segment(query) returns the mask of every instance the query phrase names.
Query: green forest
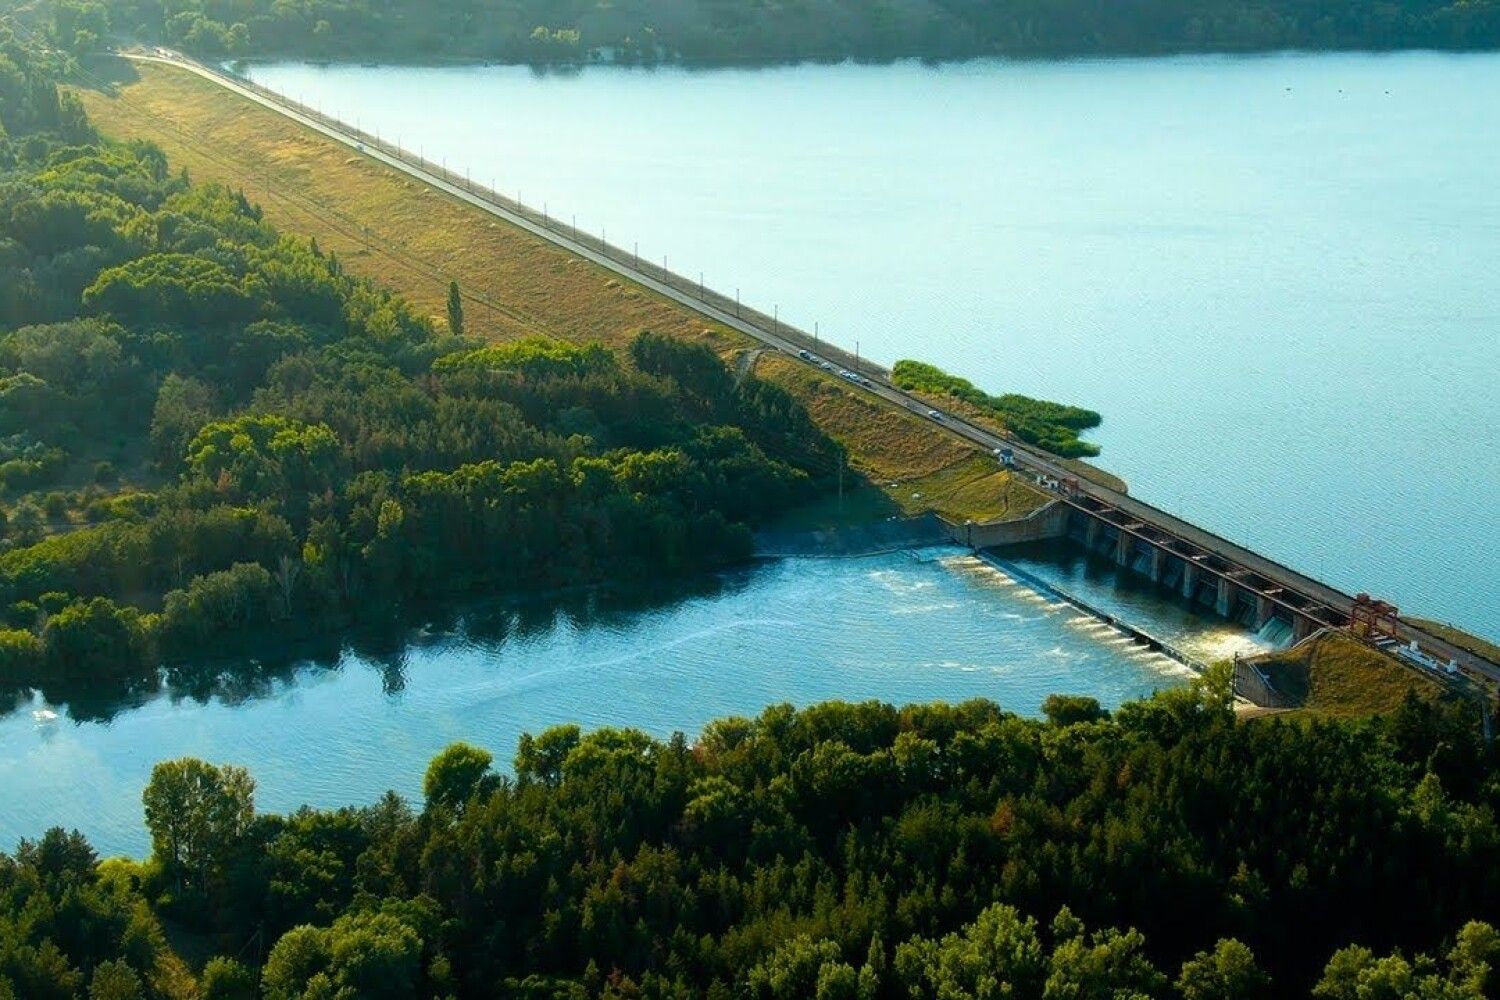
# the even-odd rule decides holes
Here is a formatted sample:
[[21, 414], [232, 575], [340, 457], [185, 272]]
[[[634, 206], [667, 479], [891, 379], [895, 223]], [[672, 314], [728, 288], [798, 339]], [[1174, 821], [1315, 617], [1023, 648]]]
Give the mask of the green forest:
[[641, 332], [626, 353], [535, 339], [488, 347], [462, 337], [462, 297], [456, 290], [446, 323], [416, 315], [402, 300], [343, 273], [338, 259], [306, 241], [275, 232], [242, 194], [172, 174], [156, 148], [99, 141], [71, 96], [60, 96], [47, 69], [11, 41], [0, 56], [0, 483], [0, 688], [33, 687], [55, 695], [104, 681], [123, 692], [156, 684], [159, 663], [225, 636], [327, 622], [479, 587], [490, 592], [678, 576], [745, 559], [750, 551], [750, 527], [812, 497], [841, 460], [838, 449], [782, 390], [749, 376], [738, 381], [711, 349]]
[[111, 38], [176, 46], [205, 57], [295, 57], [350, 60], [490, 59], [542, 63], [575, 63], [601, 59], [638, 63], [670, 61], [717, 63], [814, 60], [1125, 54], [1303, 49], [1493, 48], [1500, 44], [1500, 3], [1492, 0], [1163, 0], [1151, 3], [1115, 3], [1098, 0], [910, 0], [749, 3], [742, 0], [620, 0], [608, 3], [553, 0], [46, 0], [45, 18], [58, 44], [84, 52]]
[[426, 998], [824, 1000], [1150, 1000], [1220, 1000], [1304, 996], [1328, 1000], [1481, 1000], [1500, 991], [1500, 792], [1494, 748], [1480, 740], [1471, 709], [1411, 700], [1390, 717], [1371, 721], [1234, 720], [1223, 675], [1105, 714], [1091, 699], [1052, 697], [1044, 721], [1019, 718], [988, 702], [896, 708], [876, 703], [767, 708], [759, 717], [713, 721], [696, 740], [562, 725], [522, 739], [508, 774], [480, 747], [455, 743], [430, 762], [419, 804], [390, 795], [363, 808], [258, 814], [253, 777], [240, 768], [185, 758], [156, 765], [142, 803], [154, 850], [145, 861], [99, 860], [81, 835], [54, 828], [0, 859], [0, 996], [41, 1000]]

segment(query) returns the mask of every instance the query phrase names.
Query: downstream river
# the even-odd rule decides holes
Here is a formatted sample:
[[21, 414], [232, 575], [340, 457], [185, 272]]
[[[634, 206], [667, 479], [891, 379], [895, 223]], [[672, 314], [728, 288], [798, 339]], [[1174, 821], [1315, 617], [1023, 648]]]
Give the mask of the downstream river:
[[918, 355], [988, 387], [1056, 398], [1102, 411], [1102, 464], [1127, 478], [1138, 495], [1335, 584], [1500, 638], [1500, 390], [1500, 56], [1413, 53], [1014, 63], [851, 65], [704, 71], [603, 68], [543, 75], [524, 68], [255, 67], [258, 81], [381, 133], [592, 231], [733, 293], [883, 362]]
[[[1020, 713], [1035, 714], [1046, 695], [1056, 692], [1090, 694], [1109, 707], [1186, 681], [1188, 670], [959, 550], [936, 549], [851, 560], [790, 560], [763, 564], [647, 601], [590, 593], [563, 599], [473, 606], [451, 621], [357, 637], [341, 649], [297, 651], [206, 665], [155, 695], [119, 704], [51, 707], [39, 697], [18, 703], [0, 721], [0, 851], [55, 824], [80, 828], [103, 853], [147, 853], [139, 796], [156, 761], [186, 755], [248, 766], [259, 783], [258, 805], [268, 810], [370, 803], [391, 787], [418, 801], [426, 762], [448, 743], [461, 738], [489, 747], [506, 773], [519, 734], [563, 722], [641, 727], [663, 738], [678, 730], [694, 736], [706, 721], [727, 714], [756, 714], [769, 703], [877, 699], [898, 704], [986, 697]], [[1024, 568], [1139, 624], [1204, 660], [1265, 647], [1257, 638], [1136, 589], [1112, 587], [1110, 573], [1071, 556], [1043, 554], [1024, 560]]]

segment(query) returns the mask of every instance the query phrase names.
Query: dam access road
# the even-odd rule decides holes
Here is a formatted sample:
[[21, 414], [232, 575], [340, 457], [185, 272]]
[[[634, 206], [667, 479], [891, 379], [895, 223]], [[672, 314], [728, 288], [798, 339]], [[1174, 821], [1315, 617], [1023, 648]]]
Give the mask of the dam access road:
[[[1280, 613], [1290, 618], [1300, 634], [1325, 626], [1349, 626], [1364, 605], [1357, 598], [1117, 490], [1086, 480], [1054, 457], [962, 419], [890, 384], [888, 372], [802, 331], [713, 290], [589, 234], [428, 161], [396, 145], [222, 70], [164, 48], [121, 52], [127, 59], [164, 64], [197, 74], [238, 95], [573, 254], [613, 272], [810, 366], [842, 369], [857, 374], [849, 386], [933, 421], [934, 431], [952, 433], [995, 454], [1009, 448], [1016, 467], [1029, 474], [1080, 515], [1103, 524], [1117, 537], [1122, 562], [1133, 547], [1149, 549], [1156, 564], [1169, 558], [1182, 562], [1184, 582], [1206, 575], [1218, 581], [1220, 609], [1236, 595], [1252, 599], [1260, 609], [1257, 618]], [[1380, 617], [1380, 628], [1403, 643], [1414, 645], [1436, 661], [1455, 664], [1465, 673], [1500, 683], [1500, 666], [1392, 614]]]

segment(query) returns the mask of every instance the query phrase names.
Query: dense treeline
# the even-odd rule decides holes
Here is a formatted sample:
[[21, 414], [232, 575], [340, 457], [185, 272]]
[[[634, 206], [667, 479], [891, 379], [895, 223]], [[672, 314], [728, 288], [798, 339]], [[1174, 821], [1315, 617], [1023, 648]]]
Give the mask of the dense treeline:
[[892, 368], [892, 383], [903, 389], [932, 396], [949, 396], [969, 403], [1000, 422], [1016, 438], [1064, 457], [1091, 457], [1099, 454], [1098, 446], [1080, 439], [1079, 432], [1099, 426], [1102, 418], [1098, 412], [1074, 406], [1036, 399], [1017, 394], [992, 395], [974, 386], [969, 380], [953, 375], [927, 363], [911, 360], [900, 360]]
[[[628, 356], [539, 339], [485, 347], [413, 313], [402, 300], [345, 274], [335, 256], [273, 230], [242, 194], [171, 174], [157, 149], [97, 141], [74, 102], [59, 98], [47, 68], [8, 41], [0, 54], [0, 489], [12, 501], [0, 528], [0, 686], [58, 685], [109, 676], [125, 686], [153, 683], [158, 656], [193, 652], [215, 635], [261, 629], [273, 622], [347, 613], [468, 586], [531, 588], [688, 573], [746, 557], [750, 526], [810, 497], [817, 477], [838, 467], [837, 450], [785, 393], [752, 377], [736, 381], [711, 349], [642, 332]], [[461, 297], [450, 324], [461, 326]]]
[[830, 704], [712, 722], [696, 741], [564, 726], [521, 739], [511, 777], [495, 773], [488, 751], [457, 743], [431, 762], [419, 813], [394, 795], [366, 808], [258, 815], [250, 775], [189, 759], [158, 764], [143, 799], [154, 852], [146, 862], [96, 862], [82, 838], [56, 830], [0, 862], [0, 996], [40, 997], [188, 997], [192, 975], [165, 944], [162, 921], [202, 957], [201, 998], [622, 997], [787, 1000], [1170, 998], [1216, 1000], [1316, 995], [1325, 1000], [1479, 1000], [1500, 990], [1500, 780], [1468, 708], [1410, 701], [1393, 717], [1363, 722], [1234, 720], [1222, 676], [1105, 714], [1088, 698], [1051, 698], [1045, 722], [1018, 718], [982, 701], [951, 707]]
[[561, 0], [298, 0], [50, 0], [49, 27], [63, 46], [86, 51], [108, 37], [171, 44], [207, 57], [256, 56], [367, 59], [479, 58], [542, 62], [577, 62], [603, 58], [635, 62], [687, 60], [712, 62], [895, 57], [959, 58], [983, 55], [1057, 55], [1308, 49], [1491, 48], [1500, 43], [1500, 5], [1493, 0], [1396, 0], [1379, 4], [1350, 0], [1167, 0], [1150, 5], [1102, 3], [1097, 0], [906, 0], [877, 4], [831, 1], [791, 4], [752, 4], [736, 0], [637, 0], [608, 4]]

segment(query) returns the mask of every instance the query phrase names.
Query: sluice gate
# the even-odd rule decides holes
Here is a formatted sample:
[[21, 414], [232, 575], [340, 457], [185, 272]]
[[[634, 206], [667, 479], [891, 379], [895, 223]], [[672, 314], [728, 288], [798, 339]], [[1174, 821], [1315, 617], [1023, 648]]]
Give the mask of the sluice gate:
[[[1183, 599], [1256, 632], [1271, 631], [1297, 641], [1321, 628], [1348, 626], [1350, 616], [1311, 596], [1291, 589], [1215, 553], [1162, 530], [1091, 497], [1078, 495], [1064, 498], [1069, 506], [1065, 536], [1092, 554], [1109, 558], [1120, 568], [1180, 594]], [[1282, 626], [1269, 628], [1275, 619]]]

